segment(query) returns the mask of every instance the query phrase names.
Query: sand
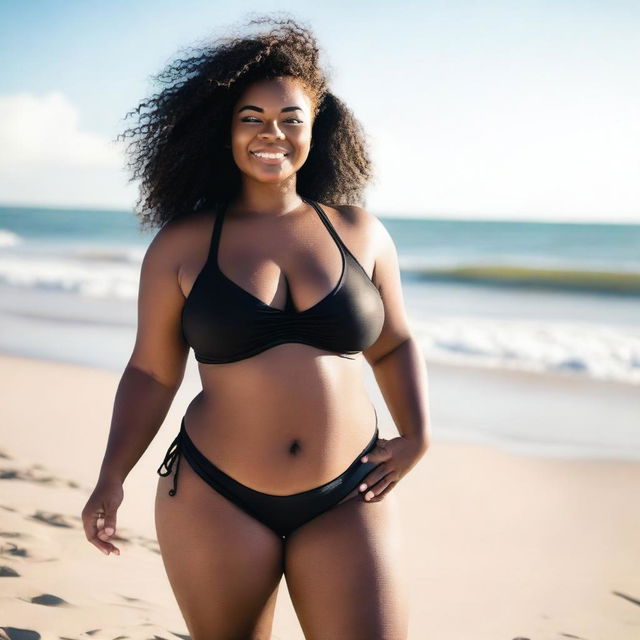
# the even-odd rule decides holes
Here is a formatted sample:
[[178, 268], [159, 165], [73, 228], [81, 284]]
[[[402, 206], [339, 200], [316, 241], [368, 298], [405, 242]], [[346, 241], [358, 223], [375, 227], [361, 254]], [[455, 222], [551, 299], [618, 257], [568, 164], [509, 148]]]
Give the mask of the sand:
[[[434, 420], [431, 448], [418, 465], [396, 486], [405, 538], [410, 599], [410, 640], [548, 640], [577, 637], [586, 640], [633, 640], [640, 637], [640, 462], [551, 459], [512, 453], [495, 446], [446, 441]], [[118, 540], [122, 555], [105, 556], [86, 541], [79, 516], [94, 483], [104, 451], [119, 374], [94, 368], [11, 356], [0, 356], [2, 391], [0, 417], [0, 638], [130, 638], [134, 640], [186, 638], [187, 630], [169, 586], [155, 539], [153, 512], [157, 468], [177, 430], [186, 405], [198, 390], [193, 374], [183, 385], [161, 430], [125, 482], [125, 498], [118, 514]], [[303, 638], [283, 580], [280, 586], [272, 639], [299, 640]], [[455, 398], [453, 385], [465, 380], [463, 369], [455, 377], [445, 367], [429, 366], [431, 392]], [[524, 411], [521, 398], [505, 384], [501, 396], [485, 394], [485, 401], [510, 405], [513, 412]], [[394, 437], [394, 428], [384, 411], [380, 411], [382, 437]], [[371, 386], [371, 397], [381, 408], [379, 392]], [[567, 392], [576, 393], [574, 382], [567, 382]]]

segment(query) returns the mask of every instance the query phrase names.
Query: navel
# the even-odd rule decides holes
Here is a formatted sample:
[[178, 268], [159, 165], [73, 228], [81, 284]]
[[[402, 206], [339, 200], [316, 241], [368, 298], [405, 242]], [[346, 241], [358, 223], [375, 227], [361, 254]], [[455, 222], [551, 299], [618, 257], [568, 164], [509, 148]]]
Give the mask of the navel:
[[296, 455], [301, 448], [301, 447], [298, 440], [294, 439], [291, 444], [289, 448], [289, 453], [293, 455]]

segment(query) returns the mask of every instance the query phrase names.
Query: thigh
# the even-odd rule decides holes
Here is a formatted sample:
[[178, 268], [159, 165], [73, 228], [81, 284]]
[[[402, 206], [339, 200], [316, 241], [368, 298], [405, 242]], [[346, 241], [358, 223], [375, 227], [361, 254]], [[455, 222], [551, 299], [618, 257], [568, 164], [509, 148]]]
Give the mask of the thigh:
[[155, 525], [162, 558], [169, 581], [189, 631], [192, 640], [209, 640], [233, 638], [266, 640], [270, 638], [278, 586], [283, 573], [283, 540], [267, 527], [247, 514], [208, 485], [193, 470], [184, 456], [181, 456], [177, 494], [169, 497], [168, 492], [173, 485], [173, 474], [159, 478], [155, 506]]
[[325, 512], [294, 531], [287, 539], [285, 545], [285, 575], [292, 602], [307, 640], [320, 640], [328, 638], [348, 638], [352, 640], [406, 640], [408, 621], [406, 566], [400, 527], [397, 496], [392, 490], [383, 501], [372, 503], [365, 503], [359, 494]]

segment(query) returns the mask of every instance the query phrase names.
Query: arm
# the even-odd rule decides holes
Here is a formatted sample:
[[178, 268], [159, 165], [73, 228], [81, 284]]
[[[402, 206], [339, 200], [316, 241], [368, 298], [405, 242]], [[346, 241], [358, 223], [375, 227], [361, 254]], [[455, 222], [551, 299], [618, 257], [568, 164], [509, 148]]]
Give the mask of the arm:
[[181, 312], [185, 300], [179, 285], [177, 259], [181, 235], [177, 230], [177, 224], [170, 223], [158, 232], [149, 246], [142, 263], [139, 286], [137, 331], [134, 349], [117, 388], [107, 445], [96, 486], [82, 512], [83, 523], [87, 539], [106, 555], [113, 552], [119, 555], [119, 549], [108, 540], [115, 532], [117, 510], [123, 498], [123, 482], [156, 435], [167, 413], [183, 378], [189, 348], [183, 339], [181, 327]]
[[117, 389], [108, 441], [100, 472], [100, 478], [115, 479], [122, 482], [149, 446], [164, 420], [183, 378], [189, 349], [182, 336], [181, 327], [181, 314], [184, 298], [178, 282], [175, 229], [167, 224], [153, 239], [142, 262], [139, 288], [137, 333], [134, 348]]
[[425, 361], [418, 345], [409, 328], [403, 298], [397, 252], [391, 236], [379, 220], [372, 216], [376, 231], [374, 235], [376, 252], [373, 280], [381, 295], [385, 311], [385, 319], [380, 336], [363, 354], [372, 368], [377, 382], [396, 426], [402, 437], [413, 442], [420, 453], [426, 452], [430, 441], [429, 413], [427, 404], [428, 396], [428, 379]]

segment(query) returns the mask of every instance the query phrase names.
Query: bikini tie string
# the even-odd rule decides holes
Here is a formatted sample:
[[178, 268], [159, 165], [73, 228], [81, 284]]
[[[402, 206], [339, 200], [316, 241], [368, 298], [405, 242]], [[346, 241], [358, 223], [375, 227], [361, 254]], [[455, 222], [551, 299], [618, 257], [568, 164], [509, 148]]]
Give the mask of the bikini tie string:
[[[156, 472], [161, 476], [167, 476], [171, 473], [173, 464], [177, 459], [176, 468], [173, 480], [173, 488], [168, 492], [170, 496], [175, 496], [177, 489], [177, 484], [180, 461], [180, 450], [179, 446], [180, 432], [171, 444], [162, 463]], [[165, 471], [161, 471], [163, 466], [165, 467]]]

